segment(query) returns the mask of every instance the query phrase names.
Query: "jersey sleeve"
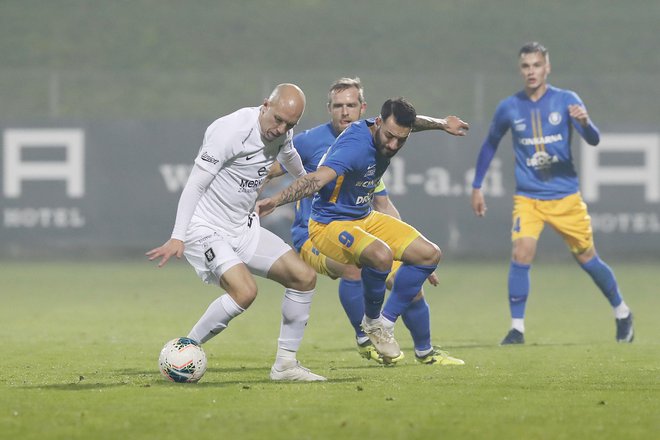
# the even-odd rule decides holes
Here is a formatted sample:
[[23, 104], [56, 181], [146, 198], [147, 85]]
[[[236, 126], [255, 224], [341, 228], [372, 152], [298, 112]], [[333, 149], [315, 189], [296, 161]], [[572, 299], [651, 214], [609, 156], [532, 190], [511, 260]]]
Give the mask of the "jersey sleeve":
[[278, 162], [295, 178], [300, 177], [306, 174], [301, 158], [298, 152], [294, 147], [290, 136], [279, 151], [277, 158]]
[[[585, 128], [579, 123], [575, 119], [571, 118], [572, 125], [584, 140], [590, 145], [597, 145], [600, 140], [600, 134], [599, 130], [589, 117], [588, 124]], [[577, 94], [572, 91], [568, 91], [565, 96], [567, 108], [571, 105], [579, 105], [586, 108], [583, 102]]]
[[241, 142], [237, 140], [236, 132], [231, 129], [229, 121], [218, 120], [208, 128], [205, 134], [203, 143], [195, 160], [195, 164], [206, 171], [215, 175], [218, 173], [225, 163], [234, 157], [239, 153], [242, 146]]
[[186, 184], [181, 194], [178, 205], [175, 223], [171, 237], [185, 242], [187, 228], [194, 213], [196, 206], [206, 189], [211, 183], [215, 175], [207, 172], [196, 164], [192, 169]]
[[383, 180], [381, 179], [378, 184], [374, 190], [374, 195], [377, 196], [387, 196], [388, 192], [385, 184]]
[[508, 107], [505, 100], [500, 103], [496, 109], [493, 119], [490, 125], [489, 132], [481, 147], [481, 149], [477, 159], [474, 179], [472, 185], [473, 188], [481, 188], [482, 183], [491, 162], [496, 152], [502, 138], [506, 133], [509, 127], [508, 114]]

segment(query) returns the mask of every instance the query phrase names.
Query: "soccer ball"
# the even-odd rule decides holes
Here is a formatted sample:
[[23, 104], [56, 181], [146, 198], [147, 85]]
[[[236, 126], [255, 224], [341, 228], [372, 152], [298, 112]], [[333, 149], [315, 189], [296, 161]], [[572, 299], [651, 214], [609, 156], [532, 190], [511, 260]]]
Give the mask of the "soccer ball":
[[199, 343], [187, 337], [180, 337], [167, 342], [161, 351], [159, 358], [159, 367], [160, 371], [164, 377], [171, 381], [193, 383], [199, 381], [206, 371], [207, 365], [207, 361], [205, 353]]

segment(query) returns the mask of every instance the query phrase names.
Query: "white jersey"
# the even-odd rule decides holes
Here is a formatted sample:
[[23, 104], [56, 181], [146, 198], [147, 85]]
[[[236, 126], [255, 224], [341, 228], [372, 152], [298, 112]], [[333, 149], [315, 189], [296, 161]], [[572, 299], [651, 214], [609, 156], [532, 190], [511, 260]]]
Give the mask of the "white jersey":
[[[223, 231], [227, 235], [239, 236], [247, 226], [249, 213], [253, 210], [261, 187], [270, 168], [276, 159], [284, 164], [291, 163], [292, 158], [302, 162], [292, 144], [292, 130], [270, 142], [266, 142], [262, 139], [259, 121], [260, 107], [244, 108], [216, 120], [207, 128], [203, 143], [195, 160], [195, 165], [214, 176], [210, 183], [197, 202], [189, 224], [180, 224], [178, 212], [173, 237], [177, 237], [176, 230], [186, 230], [186, 240], [195, 239], [194, 229], [198, 226], [204, 226]], [[305, 174], [301, 165], [299, 175]]]

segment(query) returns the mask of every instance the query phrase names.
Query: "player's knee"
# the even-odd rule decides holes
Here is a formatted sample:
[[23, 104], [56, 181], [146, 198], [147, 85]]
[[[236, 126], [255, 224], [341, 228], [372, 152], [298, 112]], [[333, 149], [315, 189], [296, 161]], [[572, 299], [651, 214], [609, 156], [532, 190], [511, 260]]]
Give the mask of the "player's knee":
[[360, 263], [368, 265], [380, 271], [386, 272], [391, 269], [393, 261], [393, 255], [390, 248], [381, 242], [376, 241], [368, 246], [362, 254], [360, 259]]
[[244, 309], [248, 308], [252, 303], [255, 299], [258, 293], [258, 289], [256, 283], [252, 282], [253, 283], [246, 282], [246, 283], [226, 289], [227, 293], [231, 296], [238, 305]]
[[345, 265], [342, 272], [341, 277], [342, 279], [350, 281], [356, 281], [361, 280], [361, 271], [358, 267], [351, 265]]
[[536, 241], [528, 238], [519, 238], [513, 242], [512, 253], [512, 261], [519, 264], [531, 264], [534, 260], [536, 249]]
[[305, 264], [293, 271], [288, 284], [287, 287], [297, 290], [304, 291], [308, 291], [314, 289], [316, 284], [317, 275], [315, 270]]
[[437, 266], [441, 260], [442, 256], [442, 253], [439, 247], [435, 244], [429, 241], [420, 253], [420, 256], [423, 261], [419, 264], [430, 266]]
[[534, 254], [527, 249], [523, 247], [515, 247], [512, 252], [512, 261], [518, 264], [532, 264]]
[[436, 265], [439, 264], [442, 259], [443, 255], [441, 250], [438, 246], [434, 244], [435, 249], [434, 254], [434, 258], [433, 256]]

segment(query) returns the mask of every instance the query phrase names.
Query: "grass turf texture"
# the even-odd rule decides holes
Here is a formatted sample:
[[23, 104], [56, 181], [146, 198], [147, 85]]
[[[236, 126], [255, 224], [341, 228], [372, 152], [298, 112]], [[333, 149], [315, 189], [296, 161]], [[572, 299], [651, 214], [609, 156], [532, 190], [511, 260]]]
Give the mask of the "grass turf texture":
[[462, 368], [415, 365], [410, 336], [399, 323], [396, 333], [407, 358], [395, 368], [381, 368], [360, 358], [336, 294], [336, 283], [321, 277], [299, 359], [312, 370], [329, 378], [327, 383], [302, 384], [272, 383], [267, 376], [276, 350], [282, 288], [268, 281], [260, 282], [260, 295], [248, 312], [231, 323], [227, 331], [204, 346], [209, 360], [207, 373], [198, 384], [173, 384], [160, 377], [157, 366], [158, 351], [167, 340], [185, 334], [219, 291], [201, 284], [186, 263], [178, 262], [160, 270], [142, 261], [124, 263], [81, 263], [25, 265], [3, 262], [0, 266], [1, 293], [0, 334], [4, 341], [0, 382], [0, 438], [42, 439], [193, 438], [198, 439], [441, 438], [653, 438], [660, 430], [660, 353], [657, 286], [659, 280], [655, 264], [612, 264], [629, 303], [635, 312], [637, 336], [632, 345], [614, 343], [614, 321], [608, 304], [577, 265], [540, 262], [533, 267], [525, 346], [498, 347], [509, 326], [506, 292], [507, 265], [446, 262], [440, 272], [441, 288], [426, 287], [431, 308], [434, 342], [467, 362]]

